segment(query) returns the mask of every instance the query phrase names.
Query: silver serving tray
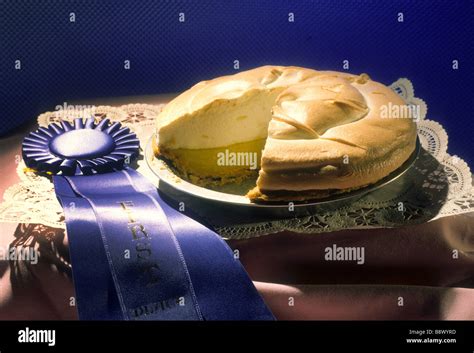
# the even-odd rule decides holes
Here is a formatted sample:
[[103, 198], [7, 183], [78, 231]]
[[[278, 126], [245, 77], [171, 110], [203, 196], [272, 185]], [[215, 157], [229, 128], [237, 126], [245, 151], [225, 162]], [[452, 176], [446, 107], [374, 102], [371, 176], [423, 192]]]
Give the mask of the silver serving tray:
[[[256, 179], [249, 179], [244, 183], [240, 185], [234, 185], [232, 184], [214, 188], [201, 187], [191, 183], [181, 178], [165, 160], [154, 156], [152, 145], [152, 138], [150, 138], [145, 149], [145, 158], [149, 167], [153, 173], [159, 180], [159, 190], [170, 196], [176, 201], [183, 199], [199, 202], [206, 204], [220, 207], [245, 209], [254, 213], [259, 210], [265, 210], [276, 215], [288, 215], [289, 202], [254, 203], [244, 196], [248, 191], [255, 186]], [[421, 149], [419, 140], [417, 139], [415, 150], [405, 163], [396, 170], [381, 180], [369, 186], [341, 194], [334, 195], [327, 198], [308, 201], [296, 201], [291, 204], [296, 211], [312, 209], [316, 206], [325, 208], [325, 209], [345, 203], [349, 203], [373, 191], [381, 188], [401, 178], [409, 169], [413, 165], [419, 154]]]

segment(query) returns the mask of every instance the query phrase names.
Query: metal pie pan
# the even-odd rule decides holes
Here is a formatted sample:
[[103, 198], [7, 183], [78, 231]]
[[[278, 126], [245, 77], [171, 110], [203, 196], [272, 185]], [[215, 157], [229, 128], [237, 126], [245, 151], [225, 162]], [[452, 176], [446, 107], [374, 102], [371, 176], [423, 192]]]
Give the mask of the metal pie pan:
[[[145, 149], [145, 158], [149, 167], [153, 173], [159, 180], [159, 190], [169, 193], [188, 196], [198, 201], [199, 200], [218, 205], [251, 209], [255, 210], [259, 209], [276, 210], [280, 209], [284, 210], [288, 210], [290, 199], [286, 202], [258, 203], [251, 202], [245, 195], [248, 191], [255, 186], [255, 179], [250, 179], [239, 185], [230, 184], [214, 189], [203, 187], [193, 184], [179, 176], [168, 162], [160, 158], [154, 156], [152, 145], [152, 138], [150, 138]], [[327, 198], [307, 201], [296, 201], [292, 203], [293, 207], [297, 209], [319, 206], [329, 206], [345, 202], [349, 203], [373, 191], [381, 188], [391, 183], [400, 178], [407, 172], [417, 159], [421, 148], [419, 140], [417, 139], [415, 150], [407, 160], [396, 170], [377, 182], [366, 187], [331, 196]]]

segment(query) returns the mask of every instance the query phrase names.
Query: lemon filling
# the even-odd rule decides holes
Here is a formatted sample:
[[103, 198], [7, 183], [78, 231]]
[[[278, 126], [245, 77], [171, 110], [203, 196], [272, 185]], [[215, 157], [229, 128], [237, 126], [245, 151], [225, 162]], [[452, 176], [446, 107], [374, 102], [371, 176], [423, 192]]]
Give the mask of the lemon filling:
[[207, 184], [212, 181], [223, 184], [231, 180], [242, 180], [257, 173], [260, 168], [261, 157], [266, 138], [251, 141], [239, 143], [227, 146], [213, 148], [199, 149], [174, 149], [166, 150], [160, 149], [160, 154], [171, 161], [180, 174], [201, 184]]

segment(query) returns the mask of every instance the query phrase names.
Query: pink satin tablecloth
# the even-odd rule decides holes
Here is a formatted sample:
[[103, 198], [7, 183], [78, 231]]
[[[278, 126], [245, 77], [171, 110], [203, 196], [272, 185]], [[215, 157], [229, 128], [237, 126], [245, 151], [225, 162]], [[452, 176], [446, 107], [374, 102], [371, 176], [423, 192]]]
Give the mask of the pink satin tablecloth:
[[[474, 214], [448, 217], [425, 224], [393, 229], [353, 230], [322, 234], [309, 234], [281, 233], [248, 240], [231, 241], [230, 245], [239, 251], [240, 259], [260, 292], [276, 317], [285, 320], [356, 320], [445, 319], [449, 320], [474, 319]], [[70, 272], [47, 257], [41, 257], [37, 265], [29, 265], [16, 261], [0, 261], [0, 319], [77, 319], [76, 308], [70, 305], [74, 292]], [[53, 239], [59, 253], [67, 257], [67, 239], [63, 230], [36, 225], [20, 226], [5, 223], [1, 225], [0, 247], [6, 247], [20, 236], [32, 239], [40, 243], [49, 244], [44, 238]], [[363, 246], [365, 250], [365, 262], [361, 265], [348, 261], [325, 261], [325, 247], [333, 245], [341, 246]], [[453, 259], [453, 249], [458, 250], [459, 257]]]

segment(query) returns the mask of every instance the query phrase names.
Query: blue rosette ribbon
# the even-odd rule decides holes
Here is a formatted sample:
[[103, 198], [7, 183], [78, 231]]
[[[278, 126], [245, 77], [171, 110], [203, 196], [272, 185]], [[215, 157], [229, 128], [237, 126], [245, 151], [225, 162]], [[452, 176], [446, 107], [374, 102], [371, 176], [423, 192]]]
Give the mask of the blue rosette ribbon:
[[125, 163], [129, 163], [138, 156], [140, 144], [137, 136], [118, 122], [111, 124], [109, 119], [105, 119], [96, 124], [94, 118], [85, 119], [76, 118], [73, 125], [67, 121], [63, 121], [59, 124], [52, 123], [47, 127], [41, 127], [24, 138], [22, 147], [23, 157], [27, 166], [41, 171], [65, 175], [88, 175], [107, 172], [122, 169]]
[[97, 123], [94, 118], [85, 119], [77, 118], [73, 124], [66, 121], [40, 128], [24, 138], [22, 151], [25, 164], [38, 172], [52, 175], [56, 195], [64, 211], [71, 256], [79, 319], [97, 320], [273, 320], [274, 318], [242, 266], [229, 247], [215, 232], [171, 207], [159, 196], [156, 187], [128, 165], [139, 156], [140, 142], [136, 135], [118, 122], [111, 123], [107, 118]]

